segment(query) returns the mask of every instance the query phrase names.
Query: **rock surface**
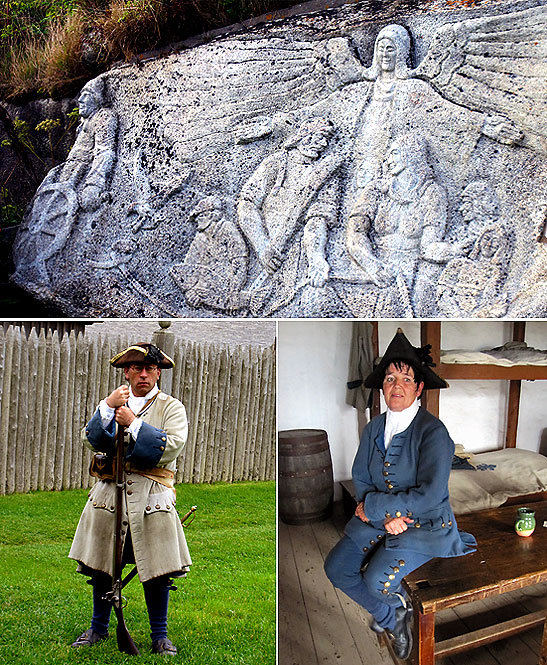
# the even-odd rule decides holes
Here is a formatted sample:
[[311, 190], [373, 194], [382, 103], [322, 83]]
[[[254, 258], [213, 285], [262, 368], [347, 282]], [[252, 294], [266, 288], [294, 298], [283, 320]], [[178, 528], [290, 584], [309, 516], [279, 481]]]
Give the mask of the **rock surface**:
[[73, 316], [288, 317], [547, 317], [545, 242], [547, 154], [547, 9], [541, 1], [422, 2], [362, 3], [285, 19], [222, 37], [186, 51], [114, 69], [85, 86], [80, 96], [81, 125], [68, 161], [49, 172], [39, 189], [14, 247], [14, 282]]

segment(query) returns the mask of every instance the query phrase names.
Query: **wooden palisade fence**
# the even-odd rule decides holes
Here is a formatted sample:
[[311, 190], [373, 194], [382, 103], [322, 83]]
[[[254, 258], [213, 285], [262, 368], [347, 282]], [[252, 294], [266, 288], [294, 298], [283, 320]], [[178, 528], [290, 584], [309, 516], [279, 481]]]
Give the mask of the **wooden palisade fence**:
[[[20, 328], [10, 326], [7, 331], [0, 330], [0, 494], [38, 490], [54, 490], [89, 487], [93, 480], [88, 473], [91, 452], [80, 443], [81, 431], [100, 400], [124, 381], [123, 372], [110, 367], [109, 358], [135, 340], [122, 335], [116, 338], [88, 336], [73, 332], [60, 338], [58, 333], [32, 330], [28, 338]], [[185, 403], [189, 421], [189, 439], [178, 461], [176, 482], [197, 483], [202, 482], [274, 479], [275, 473], [275, 348], [238, 347], [229, 350], [225, 345], [176, 341], [174, 359], [173, 381], [171, 393]]]

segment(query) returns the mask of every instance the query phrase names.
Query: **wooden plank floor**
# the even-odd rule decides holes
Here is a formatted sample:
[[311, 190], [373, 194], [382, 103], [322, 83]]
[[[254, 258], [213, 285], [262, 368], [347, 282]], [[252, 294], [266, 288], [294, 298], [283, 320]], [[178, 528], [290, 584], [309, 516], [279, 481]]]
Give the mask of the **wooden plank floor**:
[[[278, 532], [278, 665], [391, 665], [392, 661], [386, 649], [379, 645], [376, 635], [367, 627], [369, 615], [341, 592], [333, 588], [323, 572], [323, 562], [328, 552], [342, 535], [344, 521], [337, 506], [333, 520], [302, 526], [290, 526], [280, 522]], [[547, 607], [547, 582], [533, 587], [508, 593], [498, 597], [472, 603], [438, 613], [436, 635], [438, 640], [445, 639]], [[537, 665], [543, 630], [539, 627], [487, 646], [437, 661], [438, 665]]]

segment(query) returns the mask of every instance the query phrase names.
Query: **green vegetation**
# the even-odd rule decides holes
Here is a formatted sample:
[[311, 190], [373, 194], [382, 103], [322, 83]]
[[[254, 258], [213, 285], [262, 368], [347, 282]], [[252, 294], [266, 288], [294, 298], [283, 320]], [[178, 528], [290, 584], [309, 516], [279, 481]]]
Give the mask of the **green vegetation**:
[[212, 29], [293, 4], [291, 0], [7, 0], [0, 9], [0, 98], [12, 100], [21, 100], [38, 96], [60, 97], [75, 94], [87, 80], [106, 68], [111, 62], [121, 59], [129, 59], [139, 53]]
[[[180, 652], [172, 661], [193, 665], [261, 665], [275, 662], [275, 486], [274, 482], [178, 486], [177, 498], [181, 515], [194, 503], [199, 507], [195, 522], [185, 529], [194, 565], [187, 578], [176, 582], [179, 590], [172, 593], [169, 614], [169, 633]], [[89, 649], [71, 649], [69, 645], [89, 624], [91, 609], [91, 590], [83, 577], [75, 573], [75, 563], [66, 557], [87, 492], [81, 489], [61, 492], [41, 492], [0, 497], [0, 567], [3, 573], [3, 583], [0, 588], [0, 662], [24, 665], [49, 665], [73, 663], [134, 663], [134, 657], [120, 654], [116, 647], [114, 615], [109, 639]], [[124, 613], [128, 627], [141, 652], [139, 663], [159, 662], [150, 652], [149, 629], [141, 585], [134, 579], [126, 589], [128, 604]]]

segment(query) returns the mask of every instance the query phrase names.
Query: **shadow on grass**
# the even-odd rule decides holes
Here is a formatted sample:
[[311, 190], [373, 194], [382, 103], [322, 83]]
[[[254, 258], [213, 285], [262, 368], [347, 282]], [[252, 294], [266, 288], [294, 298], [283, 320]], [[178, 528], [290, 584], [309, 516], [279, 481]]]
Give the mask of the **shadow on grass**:
[[[179, 589], [172, 593], [169, 614], [169, 635], [180, 651], [173, 661], [193, 665], [258, 665], [275, 664], [275, 482], [247, 483], [178, 486], [178, 501], [182, 514], [187, 505], [198, 504], [198, 515], [194, 523], [185, 530], [194, 564], [187, 578], [175, 581]], [[67, 558], [73, 532], [87, 496], [87, 490], [70, 490], [59, 492], [41, 492], [0, 497], [0, 568], [3, 572], [3, 583], [0, 587], [0, 662], [32, 665], [98, 662], [102, 665], [113, 663], [158, 662], [158, 657], [151, 654], [148, 619], [141, 585], [135, 580], [126, 588], [127, 606], [124, 613], [128, 627], [141, 653], [140, 659], [118, 653], [115, 635], [115, 617], [111, 625], [111, 638], [88, 649], [71, 649], [69, 645], [89, 624], [91, 613], [91, 590], [82, 576], [75, 574], [75, 563]]]

